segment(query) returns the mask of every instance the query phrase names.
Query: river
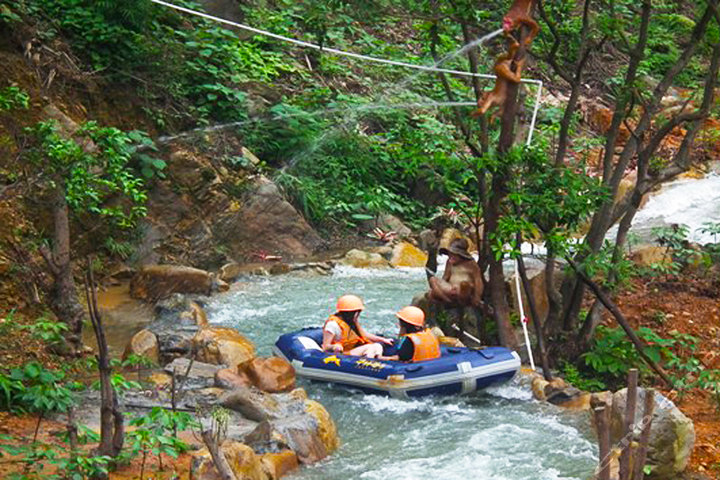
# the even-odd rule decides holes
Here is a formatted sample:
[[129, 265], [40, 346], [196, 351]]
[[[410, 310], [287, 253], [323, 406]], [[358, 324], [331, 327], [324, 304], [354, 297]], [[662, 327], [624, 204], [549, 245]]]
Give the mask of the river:
[[[496, 387], [487, 392], [466, 397], [401, 400], [351, 392], [321, 384], [299, 381], [311, 397], [324, 403], [335, 420], [342, 443], [340, 450], [324, 461], [300, 470], [289, 478], [293, 480], [327, 479], [381, 479], [406, 480], [430, 477], [434, 479], [552, 480], [587, 480], [597, 463], [597, 451], [586, 415], [567, 411], [533, 400], [529, 391], [512, 384]], [[210, 323], [234, 326], [256, 343], [260, 354], [269, 355], [274, 341], [280, 334], [303, 327], [320, 325], [331, 311], [337, 296], [353, 292], [363, 298], [367, 307], [361, 318], [364, 326], [372, 331], [392, 333], [395, 328], [394, 312], [409, 302], [414, 294], [426, 287], [423, 269], [367, 270], [339, 267], [332, 276], [305, 277], [290, 275], [269, 278], [257, 277], [235, 284], [229, 292], [213, 297], [207, 306]]]

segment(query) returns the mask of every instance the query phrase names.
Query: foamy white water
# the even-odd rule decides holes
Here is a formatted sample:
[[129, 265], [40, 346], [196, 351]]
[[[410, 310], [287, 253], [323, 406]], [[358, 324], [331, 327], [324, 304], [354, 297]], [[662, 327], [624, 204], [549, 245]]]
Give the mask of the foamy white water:
[[[288, 478], [295, 480], [343, 480], [352, 479], [375, 480], [414, 480], [422, 478], [441, 480], [491, 479], [500, 480], [586, 480], [597, 463], [597, 451], [585, 415], [565, 411], [533, 400], [529, 391], [515, 382], [492, 388], [483, 393], [465, 397], [436, 397], [406, 400], [356, 393], [323, 384], [300, 381], [311, 397], [319, 400], [328, 408], [337, 425], [342, 444], [338, 452], [319, 464], [303, 468]], [[270, 354], [271, 346], [280, 334], [307, 326], [319, 326], [331, 312], [337, 296], [353, 292], [363, 298], [367, 307], [361, 318], [364, 327], [377, 332], [396, 333], [395, 311], [409, 303], [412, 297], [426, 288], [424, 269], [372, 270], [341, 267], [333, 276], [309, 278], [291, 275], [268, 278], [250, 278], [247, 283], [235, 285], [229, 292], [212, 298], [207, 308], [211, 322], [235, 326], [256, 343], [260, 354]]]
[[[652, 229], [658, 227], [668, 226], [672, 224], [684, 224], [689, 227], [690, 239], [695, 242], [702, 244], [714, 241], [712, 235], [700, 232], [704, 223], [711, 222], [720, 222], [720, 175], [712, 174], [702, 179], [680, 179], [663, 186], [659, 192], [651, 196], [647, 204], [636, 214], [631, 231], [639, 236], [642, 243], [651, 243], [655, 241]], [[608, 234], [609, 238], [614, 238], [618, 227], [614, 227]]]

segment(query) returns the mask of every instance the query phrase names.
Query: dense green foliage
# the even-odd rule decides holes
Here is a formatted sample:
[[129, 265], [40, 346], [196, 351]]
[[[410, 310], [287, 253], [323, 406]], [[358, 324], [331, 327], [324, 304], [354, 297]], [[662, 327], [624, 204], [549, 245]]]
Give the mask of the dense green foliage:
[[[110, 218], [120, 227], [132, 227], [137, 219], [147, 213], [144, 204], [147, 197], [144, 188], [143, 180], [134, 174], [129, 165], [135, 149], [131, 136], [115, 128], [102, 128], [93, 122], [87, 123], [80, 128], [75, 138], [69, 139], [59, 133], [53, 122], [43, 122], [28, 130], [29, 134], [36, 138], [37, 144], [26, 152], [29, 160], [39, 166], [50, 181], [63, 188], [68, 205], [75, 211], [101, 215]], [[107, 204], [106, 200], [118, 193], [126, 196], [130, 202], [129, 206]], [[93, 146], [81, 143], [83, 140], [92, 142]]]

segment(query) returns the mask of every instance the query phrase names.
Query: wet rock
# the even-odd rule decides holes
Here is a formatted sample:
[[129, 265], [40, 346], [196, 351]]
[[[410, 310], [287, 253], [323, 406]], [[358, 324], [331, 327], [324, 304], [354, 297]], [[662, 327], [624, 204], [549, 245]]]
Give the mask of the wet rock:
[[261, 457], [261, 463], [264, 471], [270, 480], [277, 480], [292, 471], [296, 470], [299, 466], [298, 458], [294, 451], [287, 449], [276, 453], [271, 452], [263, 454]]
[[285, 263], [273, 263], [269, 268], [268, 272], [272, 275], [280, 275], [290, 273], [291, 269], [290, 265]]
[[408, 227], [396, 216], [389, 214], [381, 214], [373, 220], [368, 221], [363, 223], [363, 227], [371, 230], [375, 228], [379, 228], [386, 232], [395, 232], [399, 238], [403, 238], [408, 237], [412, 234], [412, 230]]
[[654, 264], [659, 265], [669, 265], [672, 261], [672, 257], [665, 247], [655, 246], [644, 246], [646, 247], [635, 248], [629, 258], [638, 266], [648, 267]]
[[319, 433], [317, 420], [313, 416], [306, 414], [289, 417], [284, 417], [271, 422], [272, 428], [279, 433], [289, 446], [296, 454], [301, 463], [307, 464], [314, 463], [326, 457], [329, 453]]
[[389, 263], [394, 267], [423, 267], [426, 265], [428, 258], [427, 254], [415, 246], [407, 242], [399, 242], [393, 249], [392, 256]]
[[305, 400], [305, 408], [306, 412], [316, 419], [318, 425], [317, 428], [318, 433], [327, 452], [330, 453], [337, 449], [339, 445], [339, 439], [337, 435], [337, 430], [333, 420], [323, 405], [316, 401], [312, 400]]
[[190, 389], [184, 392], [182, 399], [182, 405], [186, 408], [195, 410], [199, 407], [205, 409], [217, 405], [220, 399], [225, 392], [222, 388], [212, 387]]
[[[263, 469], [260, 459], [250, 447], [239, 442], [233, 441], [225, 441], [222, 446], [221, 449], [231, 469], [235, 475], [237, 480], [267, 480], [268, 477]], [[191, 459], [190, 480], [222, 480], [214, 465], [210, 454], [208, 450], [204, 448], [192, 454]]]
[[221, 267], [218, 275], [220, 279], [228, 283], [233, 281], [242, 274], [245, 273], [243, 265], [235, 262], [231, 262], [226, 264]]
[[335, 265], [331, 262], [310, 262], [306, 263], [299, 263], [291, 264], [290, 267], [291, 271], [296, 272], [306, 272], [314, 274], [323, 275], [328, 275], [332, 274], [332, 271]]
[[358, 268], [386, 268], [390, 266], [389, 262], [379, 254], [366, 252], [357, 249], [353, 249], [346, 253], [346, 254], [340, 261], [341, 264]]
[[164, 367], [164, 371], [171, 374], [175, 371], [178, 378], [183, 378], [187, 375], [186, 384], [187, 388], [203, 388], [213, 386], [216, 373], [223, 367], [197, 361], [193, 361], [189, 373], [188, 368], [190, 364], [190, 360], [186, 358], [177, 358]]
[[146, 328], [136, 333], [131, 339], [127, 345], [123, 354], [123, 359], [127, 359], [131, 355], [135, 355], [146, 359], [157, 365], [160, 360], [159, 345], [157, 336]]
[[216, 387], [228, 390], [233, 390], [237, 388], [251, 387], [252, 383], [243, 370], [240, 372], [236, 369], [225, 368], [217, 371], [214, 378], [214, 383]]
[[146, 377], [144, 381], [152, 385], [159, 390], [166, 390], [170, 389], [172, 382], [172, 377], [170, 374], [163, 372], [154, 372]]
[[547, 402], [564, 408], [576, 410], [589, 410], [590, 406], [591, 394], [572, 387], [567, 387], [559, 389], [553, 388], [551, 385], [547, 385], [545, 394]]
[[295, 371], [291, 364], [279, 357], [271, 357], [269, 358], [256, 358], [249, 362], [244, 369], [244, 371], [249, 379], [258, 389], [271, 393], [289, 392], [295, 388]]
[[297, 257], [308, 256], [322, 245], [322, 240], [306, 221], [284, 197], [276, 185], [265, 176], [258, 176], [249, 187], [236, 210], [231, 209], [221, 214], [211, 227], [217, 241], [228, 246], [231, 252], [245, 252], [250, 245], [270, 253]]
[[541, 401], [546, 401], [545, 390], [549, 384], [543, 377], [539, 376], [533, 376], [531, 384], [531, 388], [533, 393], [534, 398]]
[[147, 328], [158, 337], [161, 363], [167, 363], [180, 356], [186, 356], [192, 349], [192, 340], [199, 328], [209, 325], [206, 314], [200, 305], [181, 294], [175, 294], [157, 303], [155, 307], [155, 319]]
[[304, 412], [304, 405], [303, 401], [294, 398], [289, 394], [269, 394], [253, 388], [239, 388], [225, 393], [219, 401], [221, 405], [227, 408], [238, 412], [250, 420], [261, 422], [265, 420], [272, 420], [297, 415]]
[[[646, 464], [651, 467], [652, 473], [645, 477], [652, 480], [668, 480], [677, 478], [686, 468], [695, 442], [695, 432], [693, 422], [687, 417], [668, 399], [656, 391], [655, 396], [655, 405]], [[613, 394], [611, 413], [611, 442], [618, 442], [622, 436], [622, 426], [627, 397], [627, 389], [623, 389]], [[645, 389], [639, 387], [636, 414], [637, 421], [642, 419]]]
[[193, 339], [193, 348], [196, 353], [196, 358], [200, 361], [213, 364], [224, 365], [231, 368], [235, 368], [248, 362], [254, 358], [255, 349], [252, 343], [243, 336], [236, 329], [221, 327], [208, 327], [200, 330]]
[[383, 245], [381, 246], [372, 247], [367, 249], [367, 252], [381, 255], [383, 258], [389, 261], [392, 257], [393, 253], [393, 246], [389, 245]]
[[288, 394], [288, 398], [299, 400], [303, 400], [303, 401], [308, 399], [307, 392], [302, 388], [297, 388], [293, 390]]
[[175, 293], [189, 293], [209, 295], [214, 291], [227, 290], [227, 284], [221, 280], [217, 279], [209, 272], [191, 267], [171, 265], [152, 265], [141, 268], [132, 279], [130, 286], [130, 293], [131, 297], [142, 300], [153, 301], [166, 298]]

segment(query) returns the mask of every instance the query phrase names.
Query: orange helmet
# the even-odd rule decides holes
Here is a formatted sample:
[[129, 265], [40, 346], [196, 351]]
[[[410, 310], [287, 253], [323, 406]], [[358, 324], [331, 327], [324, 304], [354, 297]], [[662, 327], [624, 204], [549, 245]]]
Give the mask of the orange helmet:
[[354, 311], [359, 311], [364, 310], [364, 306], [362, 300], [358, 297], [354, 295], [342, 295], [337, 301], [336, 310], [337, 312]]
[[420, 308], [412, 306], [408, 306], [403, 308], [398, 312], [396, 314], [397, 317], [402, 320], [409, 324], [414, 325], [419, 327], [423, 327], [425, 322], [425, 316], [424, 312]]

